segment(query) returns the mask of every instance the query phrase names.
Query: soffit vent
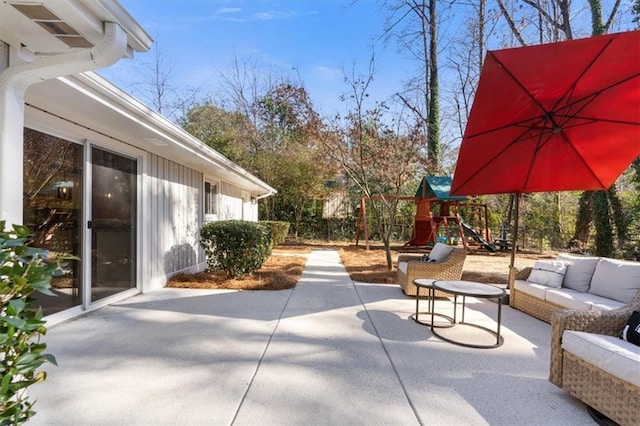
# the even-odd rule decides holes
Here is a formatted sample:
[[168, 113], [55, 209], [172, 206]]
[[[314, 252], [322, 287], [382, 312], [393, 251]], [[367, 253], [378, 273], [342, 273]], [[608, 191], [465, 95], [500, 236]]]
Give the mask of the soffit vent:
[[89, 48], [94, 45], [81, 35], [71, 26], [62, 20], [42, 4], [27, 4], [11, 3], [12, 6], [24, 15], [71, 48]]

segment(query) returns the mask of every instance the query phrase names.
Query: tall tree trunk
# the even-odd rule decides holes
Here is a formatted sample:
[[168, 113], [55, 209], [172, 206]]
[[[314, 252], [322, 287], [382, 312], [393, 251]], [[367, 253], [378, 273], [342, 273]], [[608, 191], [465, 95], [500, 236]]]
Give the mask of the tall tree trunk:
[[571, 239], [581, 243], [581, 247], [584, 248], [588, 242], [592, 217], [592, 198], [594, 191], [586, 191], [581, 194], [578, 205], [578, 209], [574, 234], [573, 239]]
[[479, 0], [478, 21], [478, 62], [479, 70], [478, 77], [481, 71], [485, 53], [484, 51], [485, 39], [484, 30], [485, 32], [485, 20], [486, 0]]
[[554, 192], [552, 195], [553, 201], [553, 205], [550, 217], [551, 220], [552, 234], [550, 243], [552, 248], [557, 249], [563, 247], [562, 236], [562, 229], [560, 221], [560, 196], [559, 192]]
[[600, 0], [590, 0], [589, 2], [591, 10], [592, 22], [592, 35], [601, 35], [605, 34], [605, 28], [602, 15], [602, 5]]
[[607, 197], [610, 205], [611, 219], [616, 228], [617, 242], [618, 249], [624, 246], [627, 240], [628, 232], [628, 225], [620, 199], [618, 195], [616, 186], [612, 185], [607, 191]]
[[[623, 216], [615, 185], [605, 191], [594, 191], [588, 196], [586, 192], [582, 195], [577, 217], [575, 239], [586, 243], [589, 232], [590, 221], [585, 221], [589, 214], [582, 209], [592, 208], [596, 235], [596, 250], [601, 256], [613, 255], [613, 231], [612, 220], [616, 225], [619, 245], [623, 244], [627, 233], [627, 224]], [[606, 33], [610, 24], [618, 9], [620, 1], [616, 0], [607, 23], [603, 23], [602, 6], [601, 0], [589, 0], [592, 20], [592, 35], [596, 36]], [[566, 22], [565, 11], [568, 15], [568, 0], [561, 1], [563, 18]], [[583, 197], [592, 197], [593, 203], [589, 206], [583, 202]], [[610, 213], [613, 208], [613, 217]]]
[[596, 255], [603, 257], [612, 257], [614, 253], [613, 236], [613, 230], [610, 222], [609, 205], [607, 197], [607, 191], [595, 191], [593, 198], [593, 206], [594, 222], [596, 230]]
[[429, 47], [430, 67], [429, 92], [428, 131], [427, 139], [429, 164], [434, 172], [439, 170], [439, 155], [440, 151], [439, 142], [439, 93], [438, 80], [437, 47], [438, 41], [436, 0], [429, 0], [429, 29], [430, 43]]

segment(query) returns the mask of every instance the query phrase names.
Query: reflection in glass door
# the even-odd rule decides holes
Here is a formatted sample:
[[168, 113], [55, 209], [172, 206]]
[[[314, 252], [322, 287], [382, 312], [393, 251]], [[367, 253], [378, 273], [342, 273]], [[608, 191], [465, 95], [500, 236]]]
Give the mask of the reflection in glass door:
[[95, 301], [122, 291], [136, 287], [136, 244], [137, 190], [137, 161], [93, 147], [91, 151], [92, 168], [91, 221], [91, 302]]
[[[31, 245], [55, 253], [62, 253], [80, 256], [82, 252], [81, 210], [83, 203], [83, 146], [60, 138], [25, 127], [24, 132], [23, 191], [23, 224], [29, 228], [31, 233]], [[33, 296], [35, 300], [34, 306], [40, 307], [46, 316], [80, 305], [82, 301], [82, 261], [69, 261], [66, 265], [65, 275], [51, 279], [51, 290], [55, 296], [51, 296], [36, 292]]]

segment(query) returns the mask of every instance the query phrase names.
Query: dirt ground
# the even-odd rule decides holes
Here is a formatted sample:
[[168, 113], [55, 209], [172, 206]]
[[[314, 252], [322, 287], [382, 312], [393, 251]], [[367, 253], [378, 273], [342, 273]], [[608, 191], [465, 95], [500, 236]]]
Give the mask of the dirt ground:
[[[171, 279], [168, 286], [187, 288], [221, 288], [243, 290], [276, 290], [294, 287], [304, 268], [307, 254], [315, 247], [325, 247], [330, 246], [336, 248], [352, 280], [360, 282], [392, 284], [396, 282], [396, 269], [398, 255], [411, 253], [424, 254], [424, 249], [407, 248], [402, 246], [393, 247], [392, 254], [393, 267], [390, 271], [387, 267], [386, 256], [383, 245], [370, 245], [370, 249], [350, 243], [332, 243], [313, 241], [290, 243], [274, 248], [273, 253], [262, 268], [251, 275], [236, 279], [228, 279], [221, 272], [191, 274], [179, 274]], [[481, 249], [467, 254], [463, 271], [462, 279], [479, 282], [498, 284], [506, 284], [510, 259], [510, 252], [489, 253]], [[519, 252], [516, 257], [515, 266], [521, 268], [532, 266], [538, 258], [554, 258], [556, 253]]]
[[[354, 281], [373, 283], [396, 283], [396, 275], [397, 257], [401, 254], [423, 254], [427, 251], [423, 249], [408, 248], [401, 246], [392, 247], [392, 258], [394, 267], [393, 271], [388, 271], [383, 247], [379, 245], [371, 245], [368, 251], [365, 247], [352, 245], [337, 246], [344, 264]], [[510, 261], [511, 252], [504, 252], [490, 253], [485, 250], [475, 249], [467, 254], [463, 271], [462, 279], [479, 282], [498, 284], [507, 284], [508, 268]], [[541, 253], [535, 252], [518, 252], [515, 261], [515, 266], [520, 269], [532, 266], [538, 258], [555, 258], [556, 252], [550, 252]]]

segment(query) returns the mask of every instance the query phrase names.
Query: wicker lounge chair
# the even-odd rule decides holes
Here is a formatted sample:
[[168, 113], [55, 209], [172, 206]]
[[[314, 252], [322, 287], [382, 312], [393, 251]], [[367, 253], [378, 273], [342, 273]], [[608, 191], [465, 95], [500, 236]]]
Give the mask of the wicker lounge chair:
[[[397, 271], [397, 281], [406, 295], [416, 296], [416, 288], [412, 281], [421, 278], [427, 278], [445, 280], [459, 280], [462, 275], [463, 267], [466, 256], [466, 251], [462, 248], [455, 248], [444, 261], [436, 263], [432, 262], [424, 262], [420, 260], [421, 256], [417, 255], [400, 255], [398, 259], [398, 264], [402, 262], [407, 262], [407, 269], [405, 273], [399, 269]], [[436, 297], [447, 297], [446, 293], [436, 292]]]
[[551, 320], [551, 356], [549, 381], [565, 390], [589, 406], [622, 425], [636, 424], [640, 416], [640, 388], [609, 373], [562, 349], [562, 337], [565, 330], [572, 330], [614, 336], [620, 336], [624, 325], [634, 310], [640, 310], [640, 290], [633, 300], [622, 308], [609, 311], [564, 310], [553, 313]]

